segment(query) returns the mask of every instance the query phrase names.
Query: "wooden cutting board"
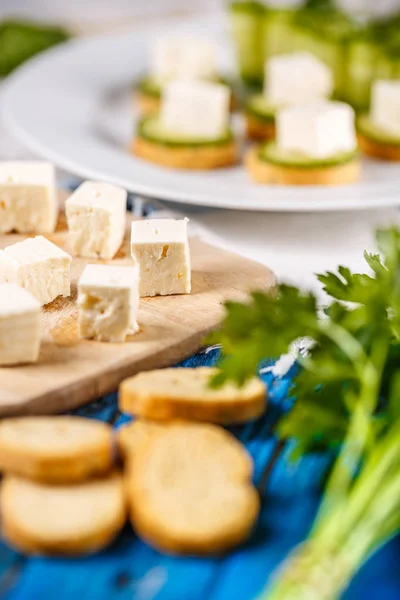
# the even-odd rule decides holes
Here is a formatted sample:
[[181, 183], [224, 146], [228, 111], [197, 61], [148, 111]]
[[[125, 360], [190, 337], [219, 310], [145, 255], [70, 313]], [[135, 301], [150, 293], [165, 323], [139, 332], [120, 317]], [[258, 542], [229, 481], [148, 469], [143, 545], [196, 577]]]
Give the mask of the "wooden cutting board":
[[[79, 340], [77, 333], [76, 283], [86, 264], [95, 260], [74, 259], [71, 267], [72, 293], [70, 298], [59, 298], [44, 308], [44, 334], [39, 360], [36, 364], [9, 368], [0, 367], [0, 416], [24, 414], [50, 414], [69, 410], [117, 389], [121, 380], [140, 371], [172, 365], [198, 350], [206, 334], [220, 323], [223, 313], [223, 301], [244, 299], [248, 290], [272, 288], [276, 282], [274, 274], [267, 268], [259, 264], [204, 243], [195, 238], [190, 240], [192, 264], [192, 294], [185, 296], [175, 296], [141, 299], [138, 321], [140, 328], [139, 333], [130, 337], [126, 343], [116, 344]], [[68, 252], [67, 233], [64, 216], [62, 214], [56, 233], [46, 237]], [[112, 263], [121, 265], [131, 265], [128, 230], [125, 241]], [[26, 238], [23, 235], [12, 234], [0, 236], [0, 249]]]

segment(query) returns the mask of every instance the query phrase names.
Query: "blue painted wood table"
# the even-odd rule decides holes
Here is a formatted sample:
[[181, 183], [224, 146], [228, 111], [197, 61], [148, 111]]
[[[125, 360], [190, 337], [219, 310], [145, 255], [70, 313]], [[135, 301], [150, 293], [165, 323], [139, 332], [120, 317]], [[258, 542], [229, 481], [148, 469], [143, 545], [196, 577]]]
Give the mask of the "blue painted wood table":
[[[290, 409], [287, 394], [293, 372], [282, 378], [276, 378], [269, 372], [262, 375], [270, 390], [269, 408], [266, 416], [258, 421], [232, 430], [245, 445], [255, 461], [255, 482], [262, 494], [263, 504], [257, 528], [246, 545], [226, 557], [213, 559], [176, 558], [162, 555], [141, 542], [128, 526], [112, 546], [98, 555], [81, 559], [25, 558], [4, 545], [0, 545], [0, 598], [7, 600], [252, 600], [258, 597], [272, 572], [294, 546], [306, 536], [319, 501], [321, 479], [327, 466], [327, 458], [322, 455], [311, 455], [296, 464], [287, 462], [289, 448], [279, 445], [273, 433], [274, 425], [281, 412]], [[400, 538], [396, 538], [369, 560], [344, 596], [345, 600], [400, 600]], [[118, 413], [116, 393], [92, 403], [76, 412], [91, 418], [101, 419], [119, 426], [126, 418]], [[215, 363], [218, 356], [216, 349], [184, 361], [183, 366], [196, 366]]]

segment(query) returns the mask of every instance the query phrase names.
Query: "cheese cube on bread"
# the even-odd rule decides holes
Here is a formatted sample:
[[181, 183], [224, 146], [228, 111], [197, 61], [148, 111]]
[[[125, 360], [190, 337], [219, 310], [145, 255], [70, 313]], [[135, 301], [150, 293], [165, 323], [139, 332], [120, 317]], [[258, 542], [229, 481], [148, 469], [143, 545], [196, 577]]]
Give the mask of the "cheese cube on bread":
[[338, 102], [321, 102], [316, 104], [294, 107], [287, 107], [278, 112], [276, 121], [277, 135], [277, 144], [279, 149], [290, 152], [298, 152], [311, 158], [320, 159], [328, 158], [335, 155], [356, 150], [356, 139], [354, 122], [355, 118], [353, 109], [348, 105]]
[[222, 84], [177, 80], [165, 86], [163, 93], [161, 112], [161, 119], [162, 127], [167, 131], [177, 136], [181, 135], [190, 138], [211, 139], [217, 139], [225, 134], [229, 125], [230, 90]]
[[297, 105], [323, 99], [330, 97], [333, 91], [333, 76], [331, 70], [318, 58], [307, 52], [299, 52], [297, 53], [274, 56], [265, 63], [265, 77], [264, 94], [268, 101], [278, 106]]
[[27, 291], [21, 287], [12, 283], [0, 284], [0, 366], [37, 362], [40, 348], [42, 317], [40, 302]]
[[71, 258], [66, 252], [42, 236], [37, 236], [33, 238], [29, 238], [24, 241], [13, 244], [0, 251], [0, 283], [14, 283], [24, 288], [29, 292], [43, 305], [52, 301], [60, 295], [66, 297], [70, 296], [70, 278], [69, 280]]
[[151, 49], [150, 60], [150, 75], [158, 81], [165, 82], [175, 79], [215, 79], [217, 76], [217, 48], [215, 43], [211, 40], [204, 38], [193, 36], [176, 36], [170, 37], [161, 37], [156, 39]]
[[14, 162], [0, 162], [0, 233], [15, 231], [21, 233], [50, 233], [54, 231], [58, 216], [58, 200], [56, 190], [54, 166], [46, 162], [12, 161]]
[[138, 332], [137, 315], [139, 302], [138, 279], [138, 271], [135, 267], [91, 264], [87, 265], [78, 283], [79, 333], [81, 338], [112, 342], [124, 342], [127, 336]]
[[131, 252], [133, 260], [140, 270], [140, 277], [139, 292], [141, 297], [176, 294], [183, 294], [190, 293], [191, 287], [191, 276], [190, 255], [187, 230], [187, 219], [180, 220], [168, 219], [137, 220], [132, 223], [131, 238]]
[[379, 80], [374, 83], [372, 88], [371, 103], [371, 117], [374, 124], [382, 129], [387, 134], [400, 137], [400, 80]]
[[127, 191], [121, 188], [104, 182], [86, 181], [67, 199], [65, 206], [71, 251], [76, 256], [91, 258], [100, 258], [104, 260], [112, 259], [121, 245], [124, 237], [126, 222], [126, 211]]

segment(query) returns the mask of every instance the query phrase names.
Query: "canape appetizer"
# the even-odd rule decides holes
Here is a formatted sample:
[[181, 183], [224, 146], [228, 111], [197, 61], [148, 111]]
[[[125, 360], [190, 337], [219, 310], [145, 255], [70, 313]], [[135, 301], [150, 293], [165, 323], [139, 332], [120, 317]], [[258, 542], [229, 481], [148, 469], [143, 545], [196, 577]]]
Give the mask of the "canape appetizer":
[[371, 106], [369, 114], [363, 114], [358, 117], [357, 122], [357, 130], [360, 147], [365, 153], [371, 156], [388, 160], [396, 161], [400, 161], [400, 80], [378, 80], [372, 85]]
[[332, 95], [333, 87], [333, 79], [331, 71], [324, 63], [309, 53], [303, 52], [272, 57], [265, 64], [264, 92], [250, 97], [246, 107], [246, 127], [248, 136], [253, 139], [273, 139], [275, 135], [275, 117], [277, 110], [285, 106], [300, 105], [328, 98]]
[[[169, 82], [179, 79], [206, 81], [223, 84], [229, 87], [228, 82], [220, 75], [217, 59], [217, 46], [212, 40], [190, 36], [176, 36], [156, 39], [150, 51], [150, 66], [149, 73], [141, 79], [137, 86], [136, 103], [140, 113], [146, 115], [157, 112], [160, 108], [163, 87]], [[230, 100], [233, 106], [233, 95]]]
[[314, 185], [318, 184], [333, 185], [348, 183], [358, 179], [360, 168], [357, 156], [357, 147], [354, 123], [354, 110], [348, 105], [337, 102], [321, 102], [310, 105], [284, 108], [277, 113], [277, 135], [276, 142], [268, 142], [258, 147], [251, 149], [246, 158], [246, 165], [253, 179], [262, 183], [274, 183], [290, 185]]
[[159, 113], [144, 118], [139, 122], [132, 149], [134, 154], [153, 163], [173, 168], [204, 170], [228, 166], [236, 163], [238, 156], [238, 146], [230, 127], [229, 108], [230, 93], [227, 87], [219, 84], [195, 81], [177, 81], [168, 84], [164, 89], [161, 109]]

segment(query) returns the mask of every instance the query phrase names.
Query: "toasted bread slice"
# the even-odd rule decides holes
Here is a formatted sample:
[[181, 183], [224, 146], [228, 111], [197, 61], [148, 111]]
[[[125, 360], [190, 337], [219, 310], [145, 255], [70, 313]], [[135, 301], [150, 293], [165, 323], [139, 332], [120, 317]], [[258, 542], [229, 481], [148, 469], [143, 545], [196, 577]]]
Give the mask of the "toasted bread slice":
[[145, 116], [153, 114], [159, 111], [161, 103], [161, 99], [152, 95], [143, 93], [139, 91], [135, 92], [134, 101], [135, 106], [141, 116]]
[[386, 143], [378, 141], [366, 136], [359, 132], [358, 133], [358, 140], [360, 148], [364, 153], [372, 157], [395, 162], [400, 161], [400, 144], [396, 144]]
[[247, 113], [245, 122], [246, 126], [246, 133], [248, 138], [256, 140], [271, 140], [275, 138], [275, 123], [272, 121], [265, 121], [258, 119], [254, 116]]
[[124, 488], [120, 474], [114, 473], [109, 477], [80, 484], [57, 486], [38, 483], [10, 475], [6, 476], [1, 487], [0, 494], [2, 521], [2, 533], [7, 542], [18, 550], [29, 554], [60, 555], [80, 555], [94, 552], [106, 546], [119, 532], [126, 520], [126, 506]]
[[358, 159], [354, 159], [349, 162], [332, 166], [316, 167], [309, 167], [305, 168], [293, 166], [285, 166], [268, 162], [259, 158], [258, 148], [251, 148], [245, 159], [245, 164], [252, 178], [259, 183], [270, 184], [293, 185], [340, 185], [349, 183], [359, 180], [361, 167]]
[[105, 473], [111, 469], [112, 463], [111, 440], [111, 428], [106, 424], [98, 421], [72, 416], [55, 416], [51, 417], [25, 417], [6, 419], [0, 423], [0, 470], [30, 478], [39, 481], [51, 483], [68, 482], [77, 482]]
[[210, 170], [235, 165], [238, 160], [238, 147], [236, 141], [229, 141], [224, 144], [197, 146], [186, 146], [176, 147], [155, 143], [140, 137], [133, 139], [132, 148], [133, 154], [150, 162], [163, 166], [171, 168], [193, 170]]
[[133, 466], [126, 479], [131, 519], [134, 528], [140, 537], [159, 550], [171, 553], [201, 555], [220, 554], [243, 542], [249, 535], [256, 520], [259, 509], [259, 496], [250, 481], [252, 463], [244, 448], [233, 436], [223, 429], [209, 424], [177, 423], [165, 427], [138, 449]]
[[117, 431], [117, 441], [120, 454], [124, 460], [128, 460], [132, 456], [134, 456], [141, 444], [146, 443], [164, 427], [164, 423], [157, 421], [153, 421], [142, 419], [138, 419], [121, 427]]
[[119, 403], [121, 411], [148, 419], [161, 420], [180, 419], [211, 422], [223, 424], [230, 424], [243, 422], [254, 419], [263, 414], [266, 408], [266, 387], [259, 378], [255, 377], [240, 388], [229, 382], [219, 389], [213, 389], [209, 387], [210, 378], [217, 373], [217, 369], [208, 367], [192, 368], [172, 368], [143, 372], [122, 382], [119, 391]]

